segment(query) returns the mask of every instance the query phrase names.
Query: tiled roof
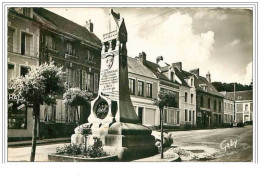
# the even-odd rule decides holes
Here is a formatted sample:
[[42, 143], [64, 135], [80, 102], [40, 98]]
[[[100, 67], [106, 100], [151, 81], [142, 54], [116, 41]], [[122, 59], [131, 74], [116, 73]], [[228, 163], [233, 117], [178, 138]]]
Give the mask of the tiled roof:
[[157, 76], [149, 69], [145, 66], [144, 66], [142, 62], [141, 62], [137, 59], [135, 58], [127, 57], [128, 65], [128, 70], [131, 74], [132, 73], [148, 77], [152, 78], [157, 79]]
[[208, 93], [216, 96], [223, 97], [225, 97], [220, 93], [219, 93], [211, 83], [207, 81], [208, 80], [204, 77], [200, 76], [198, 77], [194, 77], [195, 79], [195, 86], [198, 91], [203, 91], [203, 89], [199, 86], [204, 85], [206, 85], [208, 88], [206, 93]]
[[72, 35], [83, 40], [85, 40], [88, 42], [93, 43], [101, 47], [101, 40], [93, 33], [89, 31], [84, 27], [73, 22], [65, 18], [54, 13], [43, 8], [33, 8], [34, 12], [34, 16], [36, 17], [36, 20], [45, 26], [59, 31], [67, 34]]
[[[253, 91], [251, 90], [247, 90], [249, 91], [236, 91], [235, 94], [235, 100], [253, 100]], [[226, 92], [226, 96], [229, 100], [230, 99], [234, 100], [234, 92]]]

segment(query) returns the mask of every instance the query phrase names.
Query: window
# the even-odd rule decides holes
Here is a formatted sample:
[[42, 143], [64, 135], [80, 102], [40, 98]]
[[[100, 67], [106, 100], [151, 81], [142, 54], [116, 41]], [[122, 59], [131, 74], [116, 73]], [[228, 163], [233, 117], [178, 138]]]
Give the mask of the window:
[[135, 95], [135, 80], [133, 79], [129, 79], [129, 90], [130, 94]]
[[7, 79], [8, 83], [11, 79], [13, 79], [15, 75], [14, 74], [14, 65], [12, 64], [8, 64], [8, 81]]
[[[222, 104], [220, 100], [219, 102], [219, 111], [221, 111], [221, 104]], [[229, 105], [230, 105], [230, 104], [229, 103]]]
[[140, 81], [138, 81], [138, 95], [140, 96], [144, 96], [144, 82]]
[[32, 36], [23, 32], [21, 34], [21, 54], [24, 55], [28, 55], [29, 57], [31, 50]]
[[191, 94], [191, 103], [193, 103], [193, 94]]
[[27, 67], [21, 66], [20, 69], [20, 76], [24, 76], [28, 74], [29, 70], [29, 68]]
[[26, 129], [27, 127], [27, 108], [26, 104], [18, 103], [17, 102], [17, 101], [10, 100], [9, 102], [8, 100], [8, 129]]
[[93, 83], [93, 76], [94, 78], [93, 74], [87, 73], [86, 76], [87, 81], [86, 82], [86, 90], [91, 91], [89, 92], [93, 92], [94, 88]]
[[45, 37], [45, 47], [48, 47], [50, 49], [55, 49], [55, 44], [52, 37], [47, 35]]
[[203, 107], [204, 105], [204, 101], [203, 103], [204, 100], [202, 95], [200, 98], [200, 106]]
[[214, 101], [214, 110], [218, 109], [217, 108], [217, 103], [215, 99]]
[[175, 81], [175, 73], [173, 72], [170, 73], [171, 77], [170, 80], [173, 81]]
[[89, 61], [93, 62], [94, 60], [94, 53], [91, 51], [87, 49], [86, 52], [86, 60]]
[[192, 114], [191, 110], [189, 110], [189, 120], [191, 123], [191, 114]]
[[193, 78], [191, 78], [190, 82], [191, 80], [191, 86], [193, 86]]
[[67, 79], [68, 87], [70, 88], [74, 87], [74, 80], [75, 70], [67, 68]]
[[245, 104], [245, 111], [248, 111], [248, 104]]
[[78, 69], [76, 70], [75, 71], [75, 86], [76, 88], [80, 88], [80, 70]]
[[188, 118], [188, 111], [189, 110], [185, 109], [185, 121], [189, 121], [187, 120]]
[[[93, 92], [94, 88], [94, 81], [94, 74], [93, 74], [89, 73], [87, 73], [84, 71], [82, 71], [82, 90], [86, 90], [92, 92]], [[98, 76], [96, 73], [95, 75], [97, 75], [97, 76], [95, 76], [96, 77], [98, 77]], [[97, 90], [96, 88], [95, 90]]]
[[187, 102], [188, 93], [186, 91], [185, 94], [185, 102]]
[[152, 98], [152, 84], [151, 83], [147, 83], [146, 86], [147, 91], [145, 92], [147, 92], [147, 96], [148, 98]]
[[27, 17], [31, 17], [31, 8], [23, 8], [23, 15]]
[[166, 109], [164, 109], [164, 114], [163, 112], [164, 116], [163, 114], [164, 118], [164, 123], [168, 123], [168, 119], [166, 118], [168, 118], [167, 113], [168, 115], [168, 110]]
[[75, 50], [75, 48], [74, 48], [72, 43], [71, 42], [67, 42], [67, 49], [66, 54], [68, 54], [74, 56], [76, 55]]
[[14, 33], [16, 31], [12, 28], [8, 27], [8, 50], [9, 52], [13, 52], [14, 50]]
[[210, 109], [211, 105], [211, 99], [209, 97], [208, 102], [208, 109]]

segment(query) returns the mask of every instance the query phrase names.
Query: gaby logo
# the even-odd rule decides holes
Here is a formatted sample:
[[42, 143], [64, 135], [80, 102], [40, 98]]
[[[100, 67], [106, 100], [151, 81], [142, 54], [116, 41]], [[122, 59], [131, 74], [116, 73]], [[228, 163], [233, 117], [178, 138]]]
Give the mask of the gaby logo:
[[234, 148], [236, 148], [237, 144], [237, 139], [234, 140], [230, 139], [230, 141], [225, 140], [221, 142], [220, 147], [220, 148], [225, 150], [226, 153], [227, 149]]

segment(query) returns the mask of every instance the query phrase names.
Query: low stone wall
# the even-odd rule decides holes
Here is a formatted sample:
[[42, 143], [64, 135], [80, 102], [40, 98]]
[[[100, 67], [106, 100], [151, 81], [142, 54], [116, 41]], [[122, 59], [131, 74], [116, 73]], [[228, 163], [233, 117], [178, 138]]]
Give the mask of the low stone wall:
[[109, 156], [94, 158], [87, 158], [79, 157], [69, 156], [53, 154], [49, 154], [48, 156], [48, 160], [51, 162], [113, 162], [118, 161], [118, 157], [117, 155]]

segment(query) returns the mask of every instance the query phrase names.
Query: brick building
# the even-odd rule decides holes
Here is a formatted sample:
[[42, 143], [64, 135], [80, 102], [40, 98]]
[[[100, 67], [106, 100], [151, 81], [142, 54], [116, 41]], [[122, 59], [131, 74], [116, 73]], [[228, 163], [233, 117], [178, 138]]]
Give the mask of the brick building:
[[[94, 25], [90, 21], [86, 21], [86, 26], [81, 26], [77, 24], [43, 8], [34, 8], [35, 18], [40, 25], [40, 63], [49, 62], [53, 61], [58, 66], [62, 66], [67, 73], [67, 83], [70, 88], [78, 88], [82, 90], [86, 90], [94, 93], [94, 97], [98, 91], [99, 74], [101, 58], [101, 40], [93, 33]], [[41, 106], [41, 121], [45, 123], [76, 123], [78, 122], [85, 123], [89, 114], [89, 107], [79, 107], [80, 116], [80, 120], [77, 120], [76, 109], [65, 105], [61, 95], [57, 100], [57, 104], [51, 107], [47, 106]]]

